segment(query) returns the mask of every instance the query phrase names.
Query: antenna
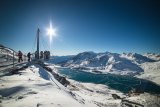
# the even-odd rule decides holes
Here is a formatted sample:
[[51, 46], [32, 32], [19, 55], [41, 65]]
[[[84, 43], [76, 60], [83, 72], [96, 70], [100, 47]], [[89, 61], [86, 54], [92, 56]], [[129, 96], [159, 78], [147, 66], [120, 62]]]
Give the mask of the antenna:
[[37, 32], [37, 59], [39, 59], [39, 37], [40, 29], [38, 27]]

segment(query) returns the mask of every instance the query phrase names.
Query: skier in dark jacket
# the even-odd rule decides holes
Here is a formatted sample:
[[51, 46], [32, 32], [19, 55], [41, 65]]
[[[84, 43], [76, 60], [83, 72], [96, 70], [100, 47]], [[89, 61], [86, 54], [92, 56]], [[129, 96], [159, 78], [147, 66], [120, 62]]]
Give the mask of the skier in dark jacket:
[[22, 58], [23, 55], [21, 51], [19, 51], [18, 54], [18, 61], [19, 63], [24, 60]]
[[28, 60], [29, 63], [31, 60], [31, 54], [30, 52], [27, 54]]

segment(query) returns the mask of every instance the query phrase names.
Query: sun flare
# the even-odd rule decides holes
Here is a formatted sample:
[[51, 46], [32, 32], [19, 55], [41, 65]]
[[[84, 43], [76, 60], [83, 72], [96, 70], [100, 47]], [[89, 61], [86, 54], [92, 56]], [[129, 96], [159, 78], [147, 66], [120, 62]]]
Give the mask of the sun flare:
[[56, 31], [57, 33], [57, 29], [55, 28], [53, 28], [51, 21], [50, 24], [49, 28], [46, 29], [47, 33], [47, 37], [48, 35], [49, 37], [50, 42], [52, 42], [52, 38], [57, 36]]

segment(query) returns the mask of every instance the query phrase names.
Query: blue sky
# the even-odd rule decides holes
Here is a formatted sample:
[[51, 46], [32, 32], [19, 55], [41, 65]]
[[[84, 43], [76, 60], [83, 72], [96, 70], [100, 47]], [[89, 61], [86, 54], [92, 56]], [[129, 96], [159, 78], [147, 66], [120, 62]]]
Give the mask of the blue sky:
[[34, 45], [36, 33], [37, 28], [39, 27], [41, 31], [41, 45], [41, 50], [48, 49], [49, 51], [49, 41], [45, 30], [49, 25], [51, 19], [53, 26], [57, 27], [57, 37], [53, 38], [53, 41], [51, 45], [51, 50], [52, 54], [57, 55], [67, 55], [76, 54], [80, 52], [86, 51], [105, 52], [105, 51], [121, 53], [124, 52], [131, 52], [144, 53], [149, 52], [160, 53], [160, 14], [160, 2], [157, 0], [0, 0], [0, 43], [4, 45], [12, 48], [16, 50], [21, 50], [25, 53], [29, 52], [29, 51], [33, 52], [35, 50]]

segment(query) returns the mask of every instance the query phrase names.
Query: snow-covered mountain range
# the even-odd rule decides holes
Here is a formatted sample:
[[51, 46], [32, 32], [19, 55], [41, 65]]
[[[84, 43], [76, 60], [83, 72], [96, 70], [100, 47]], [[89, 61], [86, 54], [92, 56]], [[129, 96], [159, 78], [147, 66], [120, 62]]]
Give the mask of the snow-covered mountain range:
[[[108, 52], [101, 53], [87, 52], [83, 52], [73, 56], [67, 56], [62, 58], [61, 61], [62, 62], [58, 62], [61, 66], [66, 67], [77, 68], [86, 69], [90, 69], [104, 71], [110, 72], [115, 71], [126, 71], [131, 72], [129, 71], [136, 72], [143, 72], [144, 70], [141, 66], [141, 64], [148, 62], [155, 62], [159, 60], [159, 55], [155, 54], [147, 54], [143, 55], [136, 53], [125, 53], [121, 54]], [[62, 59], [65, 58], [65, 60]], [[67, 57], [67, 61], [66, 59]]]

